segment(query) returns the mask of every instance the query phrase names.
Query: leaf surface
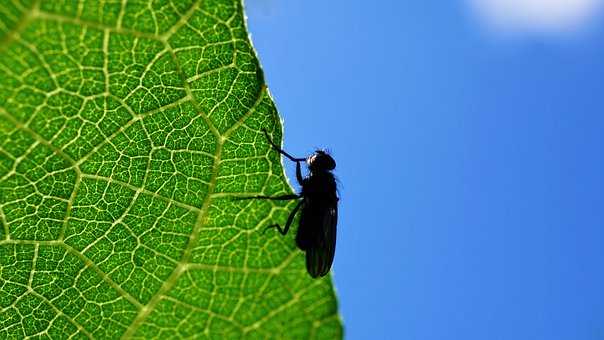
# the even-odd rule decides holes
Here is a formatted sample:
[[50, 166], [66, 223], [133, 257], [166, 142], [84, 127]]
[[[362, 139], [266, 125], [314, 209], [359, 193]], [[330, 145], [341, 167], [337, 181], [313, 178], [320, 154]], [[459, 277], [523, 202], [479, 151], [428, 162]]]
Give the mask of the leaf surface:
[[235, 338], [340, 338], [342, 328], [330, 278], [312, 280], [305, 271], [303, 254], [295, 248], [292, 232], [285, 237], [261, 230], [272, 223], [284, 223], [292, 204], [252, 200], [232, 200], [236, 196], [291, 193], [278, 154], [271, 151], [261, 132], [264, 127], [279, 141], [281, 137], [280, 121], [246, 30], [242, 4], [238, 0], [168, 1], [54, 1], [0, 0], [0, 338], [48, 337], [55, 338], [163, 338], [186, 337]]

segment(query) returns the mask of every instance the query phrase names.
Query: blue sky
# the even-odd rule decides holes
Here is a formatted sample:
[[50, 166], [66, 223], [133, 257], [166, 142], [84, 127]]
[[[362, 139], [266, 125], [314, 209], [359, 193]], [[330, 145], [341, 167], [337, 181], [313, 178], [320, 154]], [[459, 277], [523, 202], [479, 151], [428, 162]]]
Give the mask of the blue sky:
[[[497, 8], [497, 0], [440, 1], [385, 1], [371, 5], [365, 1], [337, 0], [247, 0], [248, 24], [269, 85], [285, 124], [285, 149], [297, 156], [307, 155], [316, 147], [329, 147], [338, 163], [336, 172], [341, 182], [341, 208], [334, 276], [347, 339], [573, 339], [604, 339], [604, 134], [604, 24], [594, 0], [569, 1], [584, 8], [552, 8], [565, 5], [560, 0], [531, 0], [536, 6], [525, 8]], [[493, 9], [505, 15], [492, 18]], [[566, 12], [576, 17], [559, 19]]]

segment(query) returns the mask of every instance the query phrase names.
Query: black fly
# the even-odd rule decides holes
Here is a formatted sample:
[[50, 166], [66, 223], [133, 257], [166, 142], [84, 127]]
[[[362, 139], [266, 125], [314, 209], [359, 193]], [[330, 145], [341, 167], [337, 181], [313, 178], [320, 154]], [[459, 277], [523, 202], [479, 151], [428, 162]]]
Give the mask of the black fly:
[[[297, 247], [306, 252], [306, 265], [308, 273], [314, 278], [325, 276], [330, 270], [334, 258], [336, 242], [336, 232], [338, 208], [338, 200], [335, 176], [331, 172], [336, 166], [335, 160], [324, 151], [318, 150], [307, 158], [294, 158], [275, 144], [270, 138], [266, 130], [263, 130], [268, 141], [274, 150], [296, 163], [296, 178], [302, 189], [299, 195], [265, 196], [255, 196], [250, 198], [277, 200], [288, 200], [301, 199], [291, 212], [283, 229], [279, 224], [269, 225], [267, 229], [276, 228], [282, 235], [286, 235], [298, 211], [302, 208], [296, 239]], [[308, 164], [309, 174], [306, 178], [302, 176], [300, 163], [304, 161]]]

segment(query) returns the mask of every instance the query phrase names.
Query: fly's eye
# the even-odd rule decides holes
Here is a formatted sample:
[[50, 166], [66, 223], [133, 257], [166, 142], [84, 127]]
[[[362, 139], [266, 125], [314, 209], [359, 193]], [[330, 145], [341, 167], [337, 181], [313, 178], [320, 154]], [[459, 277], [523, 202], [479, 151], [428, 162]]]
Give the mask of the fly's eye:
[[331, 170], [335, 169], [336, 165], [336, 163], [334, 159], [330, 156], [329, 155], [325, 155], [323, 162], [322, 162], [325, 169], [330, 170]]

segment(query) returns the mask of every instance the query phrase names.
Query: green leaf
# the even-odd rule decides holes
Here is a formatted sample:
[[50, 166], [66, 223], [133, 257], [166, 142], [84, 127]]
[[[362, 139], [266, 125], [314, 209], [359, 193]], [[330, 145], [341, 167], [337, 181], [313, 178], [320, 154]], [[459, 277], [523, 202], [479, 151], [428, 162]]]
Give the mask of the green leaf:
[[242, 5], [238, 0], [168, 1], [62, 1], [0, 0], [0, 337], [103, 338], [133, 337], [288, 338], [339, 338], [343, 333], [330, 277], [313, 281], [305, 271], [303, 253], [296, 249], [291, 232], [285, 238], [274, 232], [261, 233], [268, 224], [284, 222], [292, 204], [231, 198], [238, 195], [291, 193], [278, 153], [271, 151], [261, 132], [264, 127], [278, 140], [282, 137], [279, 119], [246, 30]]

